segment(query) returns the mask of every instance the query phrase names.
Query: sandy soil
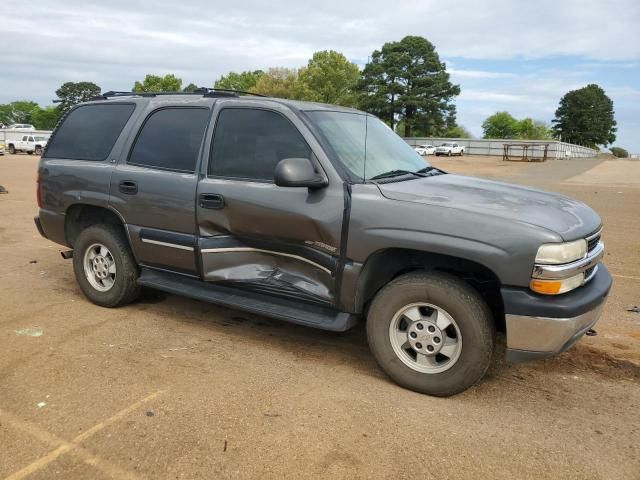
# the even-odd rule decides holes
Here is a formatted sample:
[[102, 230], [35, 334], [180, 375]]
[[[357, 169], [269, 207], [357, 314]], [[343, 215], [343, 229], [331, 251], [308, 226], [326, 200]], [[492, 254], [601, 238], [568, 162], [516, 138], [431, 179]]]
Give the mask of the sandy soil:
[[0, 156], [0, 183], [10, 191], [0, 197], [0, 476], [16, 479], [191, 478], [513, 478], [640, 479], [640, 423], [640, 314], [626, 311], [640, 301], [640, 161], [618, 168], [616, 161], [588, 160], [551, 161], [544, 164], [507, 164], [492, 158], [435, 159], [433, 163], [447, 170], [532, 185], [569, 194], [590, 203], [604, 217], [607, 261], [616, 282], [595, 337], [588, 337], [558, 358], [522, 365], [505, 364], [497, 351], [495, 363], [483, 383], [454, 398], [438, 399], [403, 390], [388, 380], [368, 352], [363, 327], [341, 335], [306, 329], [178, 297], [148, 293], [136, 304], [120, 309], [102, 309], [85, 301], [74, 281], [71, 263], [60, 258], [59, 247], [38, 236], [34, 225], [36, 157]]

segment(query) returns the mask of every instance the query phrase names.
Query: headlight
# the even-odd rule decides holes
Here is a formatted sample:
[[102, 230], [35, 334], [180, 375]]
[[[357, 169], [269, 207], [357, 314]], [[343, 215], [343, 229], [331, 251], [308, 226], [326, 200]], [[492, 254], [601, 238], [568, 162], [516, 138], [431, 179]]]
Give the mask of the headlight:
[[587, 253], [587, 242], [583, 238], [572, 242], [562, 243], [545, 244], [540, 246], [535, 259], [535, 263], [540, 264], [563, 264], [575, 261], [585, 257]]

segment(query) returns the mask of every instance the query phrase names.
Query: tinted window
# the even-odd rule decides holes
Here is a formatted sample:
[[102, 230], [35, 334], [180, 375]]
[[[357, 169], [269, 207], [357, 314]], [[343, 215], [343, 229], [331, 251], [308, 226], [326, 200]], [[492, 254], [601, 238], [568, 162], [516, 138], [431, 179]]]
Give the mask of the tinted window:
[[209, 167], [209, 174], [218, 176], [272, 181], [276, 165], [281, 160], [287, 158], [310, 158], [311, 150], [299, 132], [288, 120], [278, 113], [263, 110], [245, 109], [223, 109], [218, 117], [212, 149], [212, 161]]
[[133, 104], [97, 104], [81, 106], [72, 111], [56, 131], [47, 147], [45, 156], [53, 158], [77, 159], [97, 161], [105, 160], [112, 149], [114, 144], [132, 113], [135, 107]]
[[201, 108], [168, 108], [153, 112], [144, 124], [132, 149], [128, 163], [156, 168], [191, 172], [195, 170], [199, 150], [209, 115], [209, 110]]

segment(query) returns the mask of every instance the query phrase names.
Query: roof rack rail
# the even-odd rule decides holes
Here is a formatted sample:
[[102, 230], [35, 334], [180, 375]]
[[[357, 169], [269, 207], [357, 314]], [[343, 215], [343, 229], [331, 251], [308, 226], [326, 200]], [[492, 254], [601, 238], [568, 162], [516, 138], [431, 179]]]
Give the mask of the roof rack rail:
[[248, 95], [260, 97], [265, 97], [267, 96], [256, 93], [240, 90], [199, 87], [191, 92], [144, 92], [122, 91], [111, 91], [105, 92], [91, 98], [90, 101], [99, 100], [105, 100], [114, 97], [134, 96], [149, 97], [153, 97], [163, 95], [201, 95], [207, 97], [234, 96], [239, 96], [238, 94]]
[[215, 88], [199, 87], [193, 92], [203, 93], [207, 96], [215, 96], [216, 92], [225, 93], [229, 93], [237, 95], [237, 94], [241, 94], [260, 97], [267, 97], [264, 95], [248, 91], [231, 89]]

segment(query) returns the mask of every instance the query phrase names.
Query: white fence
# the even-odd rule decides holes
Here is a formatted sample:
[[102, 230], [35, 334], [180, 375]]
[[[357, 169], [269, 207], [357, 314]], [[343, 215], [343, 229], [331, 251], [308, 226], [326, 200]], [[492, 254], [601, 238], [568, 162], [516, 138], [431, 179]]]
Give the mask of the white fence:
[[429, 144], [438, 146], [445, 142], [454, 142], [465, 147], [465, 154], [478, 155], [491, 155], [502, 156], [504, 151], [504, 144], [549, 144], [548, 154], [548, 158], [583, 158], [596, 156], [599, 152], [596, 150], [578, 145], [552, 140], [528, 140], [506, 139], [475, 139], [424, 137], [409, 137], [404, 139], [409, 145], [413, 147], [424, 144]]

